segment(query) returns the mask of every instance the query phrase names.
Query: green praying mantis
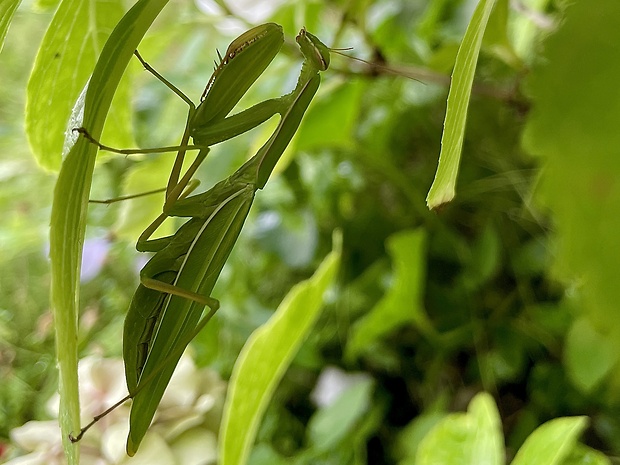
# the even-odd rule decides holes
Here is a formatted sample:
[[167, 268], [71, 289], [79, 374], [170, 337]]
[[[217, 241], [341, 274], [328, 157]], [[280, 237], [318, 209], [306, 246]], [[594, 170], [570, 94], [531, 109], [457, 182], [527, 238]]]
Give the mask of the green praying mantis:
[[[249, 30], [233, 41], [217, 65], [198, 106], [155, 71], [136, 54], [145, 67], [189, 104], [188, 119], [180, 145], [148, 150], [117, 150], [94, 141], [83, 128], [78, 131], [102, 149], [126, 154], [178, 151], [168, 184], [163, 212], [140, 236], [136, 249], [156, 253], [140, 272], [140, 283], [131, 302], [125, 321], [123, 339], [123, 355], [129, 395], [94, 419], [70, 440], [78, 441], [93, 424], [119, 405], [131, 398], [130, 429], [127, 442], [127, 455], [134, 455], [148, 429], [170, 379], [185, 348], [219, 308], [219, 302], [211, 296], [211, 292], [244, 224], [257, 190], [265, 186], [275, 166], [297, 130], [304, 114], [318, 89], [320, 82], [319, 72], [327, 69], [330, 61], [329, 48], [303, 28], [296, 39], [305, 59], [295, 89], [287, 95], [259, 103], [232, 116], [227, 115], [276, 56], [283, 42], [283, 32], [279, 25], [268, 23]], [[206, 192], [191, 196], [190, 180], [209, 152], [209, 146], [234, 137], [264, 122], [277, 113], [281, 116], [274, 132], [256, 154], [228, 178], [221, 181]], [[190, 218], [174, 235], [156, 239], [149, 238], [168, 216]], [[189, 149], [199, 149], [198, 155], [181, 178], [181, 171], [185, 154]], [[206, 306], [210, 309], [203, 315]]]

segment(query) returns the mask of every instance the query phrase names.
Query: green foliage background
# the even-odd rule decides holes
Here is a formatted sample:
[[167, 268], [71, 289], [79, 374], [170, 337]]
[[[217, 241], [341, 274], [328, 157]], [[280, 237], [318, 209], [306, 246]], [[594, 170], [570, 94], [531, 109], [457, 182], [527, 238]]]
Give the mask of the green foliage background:
[[[448, 436], [426, 435], [441, 419], [454, 418], [443, 430], [467, 431], [468, 418], [494, 418], [482, 400], [471, 403], [467, 416], [445, 417], [449, 412], [465, 410], [476, 392], [488, 391], [497, 405], [508, 458], [513, 456], [529, 434], [546, 420], [569, 415], [590, 416], [582, 441], [612, 457], [620, 453], [618, 288], [620, 199], [617, 130], [620, 108], [616, 87], [620, 77], [620, 8], [614, 0], [570, 2], [524, 1], [523, 12], [498, 1], [485, 36], [472, 91], [455, 200], [433, 213], [424, 204], [437, 167], [450, 75], [460, 42], [476, 2], [463, 0], [427, 1], [300, 2], [283, 4], [264, 19], [282, 23], [289, 43], [242, 106], [288, 91], [294, 84], [300, 59], [291, 40], [302, 25], [333, 47], [353, 46], [349, 53], [413, 76], [419, 82], [336, 55], [279, 175], [257, 197], [252, 214], [214, 293], [223, 302], [218, 320], [196, 339], [198, 364], [213, 366], [226, 378], [248, 334], [270, 316], [290, 287], [312, 273], [331, 247], [332, 230], [343, 229], [343, 255], [338, 289], [276, 393], [259, 434], [254, 463], [432, 463], [428, 450], [438, 450]], [[98, 21], [88, 26], [86, 48], [93, 58], [79, 60], [73, 87], [59, 85], [49, 90], [26, 86], [37, 48], [53, 13], [54, 2], [22, 3], [13, 18], [0, 59], [0, 251], [0, 438], [7, 443], [10, 430], [31, 419], [45, 418], [44, 404], [57, 385], [48, 298], [47, 237], [55, 169], [59, 166], [64, 126], [38, 128], [48, 139], [31, 137], [41, 112], [69, 110], [89, 75], [106, 36], [127, 5], [118, 2], [115, 17], [108, 2], [93, 2]], [[137, 236], [161, 208], [162, 198], [153, 197], [110, 207], [90, 206], [84, 257], [91, 264], [101, 249], [102, 264], [96, 276], [82, 281], [80, 351], [118, 355], [123, 315], [136, 285], [140, 257], [132, 248]], [[206, 15], [190, 2], [178, 0], [166, 8], [140, 46], [141, 53], [160, 72], [197, 101], [216, 56], [238, 32], [221, 31], [224, 19], [243, 14]], [[132, 62], [101, 139], [112, 145], [149, 147], [176, 143], [185, 121], [186, 106]], [[107, 198], [164, 186], [170, 169], [171, 156], [118, 157], [100, 154], [90, 198]], [[262, 128], [215, 149], [198, 176], [206, 188], [229, 174], [259, 147], [268, 131]], [[319, 375], [328, 365], [370, 376], [351, 392], [349, 404], [318, 408], [308, 399]], [[44, 107], [49, 92], [66, 92], [66, 109]], [[559, 438], [577, 426], [556, 423]], [[29, 111], [27, 140], [23, 117], [27, 98]], [[14, 3], [2, 0], [0, 12], [11, 11]]]

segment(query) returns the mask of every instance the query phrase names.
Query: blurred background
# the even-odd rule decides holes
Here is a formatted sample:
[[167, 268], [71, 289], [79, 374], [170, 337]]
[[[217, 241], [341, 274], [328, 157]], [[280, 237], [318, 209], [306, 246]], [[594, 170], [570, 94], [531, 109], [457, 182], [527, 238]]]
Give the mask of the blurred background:
[[[582, 441], [612, 456], [620, 451], [618, 384], [619, 335], [617, 269], [620, 259], [617, 236], [620, 201], [616, 136], [620, 104], [614, 89], [619, 77], [615, 1], [603, 1], [596, 12], [581, 1], [566, 9], [563, 2], [539, 0], [498, 2], [485, 37], [470, 104], [456, 199], [438, 211], [429, 211], [424, 201], [437, 167], [450, 72], [476, 0], [248, 2], [209, 3], [175, 0], [165, 9], [139, 48], [144, 59], [195, 101], [199, 100], [216, 58], [239, 33], [266, 20], [284, 25], [286, 42], [281, 53], [240, 104], [240, 109], [292, 90], [302, 61], [293, 38], [303, 25], [328, 45], [365, 60], [368, 64], [333, 53], [331, 66], [293, 144], [264, 191], [259, 192], [244, 229], [213, 294], [223, 303], [217, 317], [195, 340], [191, 353], [194, 365], [225, 381], [250, 332], [266, 321], [293, 285], [310, 276], [331, 247], [333, 230], [343, 231], [343, 260], [337, 284], [320, 319], [280, 385], [261, 428], [254, 463], [413, 463], [422, 436], [449, 412], [465, 410], [475, 393], [488, 391], [498, 404], [509, 457], [538, 425], [555, 417], [587, 414], [592, 422]], [[0, 451], [9, 448], [11, 431], [29, 421], [51, 419], [47, 402], [57, 389], [52, 320], [49, 308], [48, 224], [60, 150], [44, 154], [27, 136], [24, 123], [28, 79], [39, 45], [56, 7], [54, 0], [23, 1], [15, 14], [0, 56], [0, 359]], [[120, 357], [123, 317], [147, 257], [135, 251], [136, 237], [161, 210], [162, 196], [151, 196], [121, 203], [90, 206], [82, 272], [80, 342], [82, 356]], [[117, 104], [101, 141], [117, 147], [153, 147], [177, 144], [185, 123], [187, 106], [134, 60], [127, 72], [127, 108]], [[173, 158], [167, 154], [129, 157], [100, 153], [90, 198], [107, 199], [165, 186]], [[273, 121], [214, 149], [198, 172], [201, 192], [230, 174], [257, 150], [275, 125]], [[344, 408], [331, 398], [349, 390], [357, 393]], [[171, 221], [160, 232], [167, 235], [181, 224]], [[122, 14], [129, 2], [108, 2]]]

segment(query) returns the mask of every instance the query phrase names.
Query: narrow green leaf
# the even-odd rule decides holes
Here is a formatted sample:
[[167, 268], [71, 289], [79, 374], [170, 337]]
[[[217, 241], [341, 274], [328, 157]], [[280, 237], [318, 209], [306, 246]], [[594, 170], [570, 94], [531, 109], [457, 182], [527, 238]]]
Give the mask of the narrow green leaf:
[[346, 349], [347, 357], [351, 358], [371, 348], [378, 338], [385, 335], [390, 331], [405, 323], [412, 323], [426, 335], [433, 335], [434, 331], [424, 309], [423, 302], [423, 293], [425, 277], [425, 232], [420, 229], [413, 231], [404, 231], [391, 236], [388, 240], [387, 248], [394, 264], [393, 283], [385, 295], [368, 314], [361, 318], [353, 328]]
[[578, 437], [588, 425], [588, 419], [584, 416], [578, 417], [569, 417], [559, 418], [546, 422], [535, 430], [526, 440], [514, 459], [511, 465], [558, 465], [562, 464], [576, 446]]
[[467, 113], [478, 56], [484, 33], [489, 17], [496, 0], [481, 0], [475, 10], [457, 54], [448, 97], [438, 168], [432, 185], [427, 196], [427, 204], [430, 209], [434, 209], [452, 200], [455, 194], [455, 189], [464, 137]]
[[493, 399], [488, 393], [480, 393], [473, 398], [466, 413], [451, 414], [437, 424], [421, 442], [418, 451], [415, 464], [420, 465], [500, 465], [505, 463], [505, 455], [500, 417]]
[[58, 169], [60, 162], [69, 116], [76, 100], [88, 80], [98, 57], [109, 34], [124, 13], [121, 0], [101, 0], [85, 2], [81, 0], [64, 0], [60, 5], [41, 43], [29, 81], [27, 89], [26, 118], [26, 129], [32, 151], [40, 165], [48, 169]]
[[220, 431], [219, 456], [221, 465], [241, 465], [246, 463], [263, 414], [281, 378], [319, 315], [322, 304], [322, 296], [335, 277], [340, 257], [340, 246], [338, 242], [334, 246], [335, 250], [328, 255], [311, 278], [295, 286], [288, 294], [270, 320], [251, 335], [241, 352], [232, 373]]
[[[80, 137], [63, 162], [55, 189], [52, 210], [50, 236], [50, 253], [52, 278], [51, 301], [55, 322], [57, 351], [60, 374], [60, 419], [63, 441], [69, 464], [78, 464], [77, 448], [68, 441], [69, 434], [79, 431], [79, 409], [77, 367], [77, 321], [78, 311], [80, 263], [85, 231], [86, 212], [96, 153], [96, 147]], [[138, 44], [155, 18], [168, 0], [141, 0], [124, 16], [112, 33], [103, 50], [92, 77], [85, 97], [84, 124], [95, 138], [99, 138], [115, 91], [124, 70]]]
[[0, 53], [3, 47], [6, 36], [12, 19], [15, 12], [17, 8], [21, 2], [21, 0], [2, 0], [0, 3]]

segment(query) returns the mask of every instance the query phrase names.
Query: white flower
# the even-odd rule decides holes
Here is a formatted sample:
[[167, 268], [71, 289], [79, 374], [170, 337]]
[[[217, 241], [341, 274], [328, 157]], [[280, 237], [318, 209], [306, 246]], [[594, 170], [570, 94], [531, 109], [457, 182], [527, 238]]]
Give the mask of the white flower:
[[13, 429], [10, 433], [11, 441], [22, 449], [31, 452], [26, 455], [20, 456], [5, 463], [9, 465], [59, 465], [65, 462], [64, 454], [60, 440], [60, 429], [57, 421], [31, 421], [18, 428]]
[[[128, 431], [129, 403], [124, 404], [99, 421], [88, 431], [80, 442], [82, 464], [93, 465], [129, 464], [133, 465], [182, 463], [192, 465], [208, 465], [216, 462], [217, 430], [226, 385], [216, 373], [206, 369], [198, 370], [189, 355], [183, 355], [168, 387], [152, 425], [135, 457], [129, 459], [125, 454], [125, 443]], [[97, 356], [90, 356], [81, 360], [79, 365], [80, 397], [82, 409], [82, 425], [127, 395], [122, 359], [107, 359]], [[52, 465], [65, 464], [58, 421], [33, 421], [13, 430], [11, 435], [12, 443], [27, 453], [10, 461], [8, 465]], [[58, 396], [54, 396], [47, 405], [52, 415], [58, 416]]]

